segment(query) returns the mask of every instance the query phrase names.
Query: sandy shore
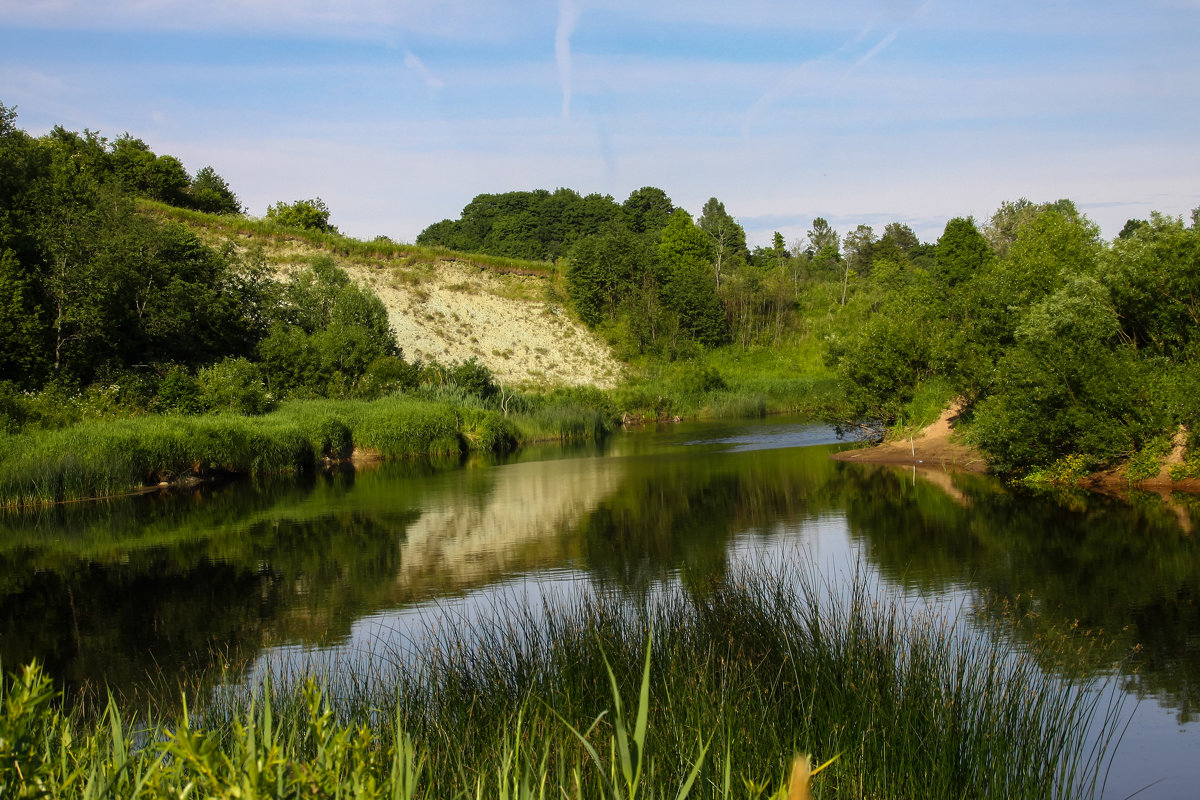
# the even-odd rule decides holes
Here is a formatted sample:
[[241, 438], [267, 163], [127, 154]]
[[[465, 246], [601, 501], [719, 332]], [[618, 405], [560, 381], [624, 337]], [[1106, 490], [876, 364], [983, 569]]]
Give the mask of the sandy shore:
[[956, 405], [948, 410], [936, 421], [919, 432], [911, 439], [884, 442], [869, 448], [842, 451], [834, 454], [833, 459], [850, 462], [914, 466], [924, 469], [957, 470], [983, 473], [987, 471], [988, 465], [983, 455], [973, 448], [950, 440], [958, 409]]

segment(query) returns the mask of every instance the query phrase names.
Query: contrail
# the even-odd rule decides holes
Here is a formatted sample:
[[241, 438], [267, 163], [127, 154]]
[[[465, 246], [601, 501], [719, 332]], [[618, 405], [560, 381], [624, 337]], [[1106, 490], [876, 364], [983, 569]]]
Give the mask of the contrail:
[[559, 15], [555, 38], [555, 54], [562, 91], [562, 117], [567, 118], [570, 114], [570, 105], [572, 90], [572, 70], [570, 46], [570, 37], [579, 18], [581, 9], [577, 0], [559, 0]]
[[430, 90], [436, 92], [444, 87], [444, 82], [431, 73], [420, 58], [410, 51], [406, 50], [404, 60], [406, 67], [415, 72], [422, 80]]

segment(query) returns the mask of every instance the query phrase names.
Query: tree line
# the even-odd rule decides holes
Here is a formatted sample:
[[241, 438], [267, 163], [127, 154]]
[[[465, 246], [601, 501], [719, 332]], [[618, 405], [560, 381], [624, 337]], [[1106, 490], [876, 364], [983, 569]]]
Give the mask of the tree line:
[[[1200, 327], [1200, 215], [1130, 220], [1112, 243], [1070, 201], [1005, 203], [982, 226], [969, 217], [951, 219], [936, 242], [924, 243], [901, 221], [887, 224], [880, 233], [863, 224], [843, 235], [818, 217], [801, 241], [789, 243], [777, 232], [768, 246], [748, 247], [744, 230], [715, 197], [694, 218], [657, 187], [641, 187], [623, 202], [564, 189], [478, 196], [454, 220], [443, 220], [422, 231], [418, 243], [511, 257], [558, 260], [577, 315], [627, 358], [687, 359], [715, 346], [759, 347], [818, 337], [846, 395], [839, 421], [901, 422], [919, 396], [960, 397], [967, 429], [1002, 472], [1058, 464], [1082, 469], [1161, 454], [1181, 425], [1195, 441], [1200, 405], [1197, 331]], [[121, 395], [121, 403], [153, 410], [260, 409], [288, 396], [370, 397], [423, 381], [495, 391], [486, 368], [474, 362], [450, 368], [406, 363], [391, 333], [383, 305], [328, 259], [316, 259], [286, 283], [273, 278], [261, 254], [205, 245], [189, 229], [138, 210], [140, 197], [221, 214], [242, 211], [228, 185], [209, 166], [190, 176], [176, 157], [156, 154], [128, 133], [111, 142], [94, 132], [57, 129], [35, 138], [16, 127], [16, 111], [0, 104], [0, 425], [21, 416], [22, 393]], [[333, 232], [328, 207], [318, 199], [272, 205], [266, 217], [277, 224]]]
[[1181, 425], [1195, 441], [1200, 407], [1200, 233], [1195, 210], [1189, 222], [1155, 213], [1149, 220], [1130, 220], [1111, 244], [1070, 200], [1005, 202], [982, 226], [969, 216], [951, 219], [936, 242], [924, 243], [901, 221], [887, 224], [880, 233], [863, 224], [842, 235], [823, 218], [815, 219], [804, 240], [788, 245], [778, 232], [769, 246], [748, 249], [744, 230], [714, 197], [695, 219], [656, 187], [643, 187], [619, 205], [612, 198], [564, 190], [481, 195], [464, 208], [462, 217], [427, 227], [418, 241], [522, 257], [563, 259], [569, 294], [579, 315], [626, 357], [686, 358], [706, 347], [772, 345], [801, 335], [821, 336], [827, 365], [836, 370], [847, 401], [836, 421], [888, 425], [903, 420], [920, 391], [961, 400], [965, 428], [1001, 472], [1020, 472], [1050, 465], [1075, 473], [1130, 459], [1156, 465]]
[[[284, 397], [371, 397], [418, 384], [422, 365], [426, 382], [457, 382], [487, 392], [491, 375], [474, 363], [447, 367], [406, 363], [390, 328], [383, 303], [327, 257], [316, 258], [283, 282], [272, 275], [261, 252], [240, 252], [231, 245], [209, 247], [185, 226], [159, 219], [139, 206], [141, 197], [214, 213], [240, 213], [242, 207], [223, 179], [207, 166], [190, 177], [176, 157], [152, 153], [145, 143], [126, 134], [111, 142], [93, 131], [74, 133], [59, 127], [37, 138], [16, 127], [16, 111], [0, 104], [0, 430], [69, 423], [79, 402], [98, 413], [236, 411], [257, 414]], [[327, 206], [317, 200], [273, 205], [267, 219], [282, 225], [330, 230]]]
[[962, 399], [964, 425], [1000, 473], [1026, 473], [1037, 468], [1065, 479], [1128, 460], [1132, 479], [1152, 477], [1181, 425], [1195, 453], [1200, 407], [1200, 209], [1192, 212], [1190, 221], [1155, 213], [1149, 220], [1130, 220], [1112, 243], [1102, 240], [1098, 227], [1067, 200], [1041, 204], [1022, 200], [1003, 204], [982, 228], [969, 218], [951, 219], [924, 265], [895, 252], [874, 254], [862, 285], [861, 320], [851, 333], [827, 341], [827, 359], [838, 371], [848, 399], [847, 419], [901, 420], [917, 393], [931, 390]]
[[845, 305], [852, 279], [867, 274], [876, 255], [897, 254], [921, 263], [930, 259], [931, 246], [920, 243], [911, 229], [899, 222], [889, 224], [880, 238], [865, 225], [846, 235], [844, 254], [840, 235], [822, 217], [815, 220], [806, 240], [788, 245], [777, 231], [770, 246], [749, 248], [743, 228], [716, 197], [708, 199], [697, 218], [677, 207], [661, 188], [647, 186], [636, 190], [621, 204], [608, 195], [582, 195], [570, 189], [526, 191], [478, 195], [464, 208], [459, 219], [432, 224], [418, 236], [417, 243], [504, 256], [561, 261], [565, 266], [568, 292], [583, 322], [600, 331], [623, 356], [686, 358], [701, 348], [733, 343], [743, 346], [774, 344], [803, 325], [804, 307], [798, 300], [814, 282], [840, 282], [840, 304]]

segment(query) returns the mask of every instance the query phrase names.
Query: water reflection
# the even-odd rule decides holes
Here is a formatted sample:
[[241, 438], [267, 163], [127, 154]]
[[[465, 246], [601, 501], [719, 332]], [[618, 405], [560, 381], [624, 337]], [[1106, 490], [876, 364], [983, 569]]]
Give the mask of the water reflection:
[[[506, 593], [604, 591], [643, 594], [670, 582], [700, 593], [736, 560], [788, 545], [815, 565], [865, 563], [882, 582], [914, 594], [969, 603], [983, 628], [1033, 646], [1048, 640], [1065, 644], [1043, 667], [1065, 673], [1105, 673], [1118, 663], [1127, 690], [1170, 708], [1170, 722], [1191, 732], [1182, 741], [1196, 743], [1200, 649], [1200, 548], [1192, 532], [1198, 511], [1196, 498], [1137, 495], [1122, 499], [1083, 494], [1047, 498], [1016, 492], [987, 477], [843, 463], [827, 458], [835, 440], [828, 429], [769, 420], [758, 423], [683, 425], [619, 437], [602, 447], [528, 450], [505, 462], [395, 462], [367, 472], [253, 482], [187, 493], [58, 507], [33, 514], [0, 516], [0, 659], [9, 666], [37, 658], [67, 687], [104, 682], [125, 693], [135, 692], [151, 673], [167, 685], [195, 672], [213, 651], [236, 663], [265, 665], [272, 660], [407, 648], [432, 611], [468, 615]], [[1149, 717], [1128, 736], [1132, 743], [1162, 721]]]

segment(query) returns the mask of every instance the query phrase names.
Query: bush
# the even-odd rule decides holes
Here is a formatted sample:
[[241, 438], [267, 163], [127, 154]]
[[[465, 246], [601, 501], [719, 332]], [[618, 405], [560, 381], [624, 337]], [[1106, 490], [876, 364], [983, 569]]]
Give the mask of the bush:
[[264, 414], [273, 407], [275, 401], [264, 385], [260, 368], [243, 358], [227, 358], [207, 368], [201, 369], [197, 377], [201, 406], [212, 413], [224, 411], [250, 415]]
[[447, 380], [469, 393], [477, 396], [486, 401], [496, 395], [499, 390], [494, 381], [491, 371], [473, 357], [465, 361], [454, 365], [447, 372]]
[[305, 200], [298, 200], [292, 203], [279, 202], [269, 207], [266, 216], [267, 220], [276, 224], [287, 227], [318, 231], [324, 233], [338, 233], [337, 229], [329, 223], [330, 210], [320, 198]]
[[407, 363], [401, 356], [380, 356], [370, 363], [365, 373], [359, 381], [355, 392], [358, 397], [373, 399], [396, 392], [415, 389], [419, 381], [420, 366]]
[[198, 381], [189, 374], [186, 369], [174, 364], [160, 382], [157, 398], [159, 407], [165, 410], [185, 414], [197, 414], [203, 410]]
[[209, 165], [200, 169], [193, 178], [187, 192], [192, 207], [203, 212], [217, 214], [240, 214], [242, 210], [241, 203], [223, 178]]

